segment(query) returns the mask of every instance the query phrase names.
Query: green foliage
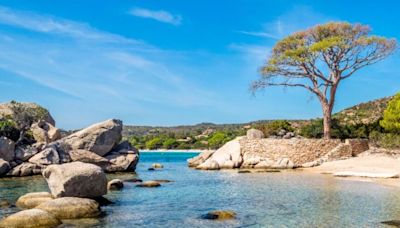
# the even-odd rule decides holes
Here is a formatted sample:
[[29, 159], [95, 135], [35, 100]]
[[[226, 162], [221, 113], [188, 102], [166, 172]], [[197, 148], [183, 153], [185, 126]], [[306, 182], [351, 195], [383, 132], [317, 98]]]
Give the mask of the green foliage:
[[400, 93], [394, 96], [389, 102], [387, 107], [384, 112], [383, 117], [384, 118], [380, 121], [380, 125], [388, 132], [395, 133], [400, 133]]
[[227, 133], [219, 131], [220, 132], [216, 132], [209, 138], [208, 142], [210, 147], [214, 149], [216, 149], [220, 147], [232, 139]]
[[156, 149], [161, 147], [163, 143], [163, 141], [160, 137], [156, 137], [146, 142], [146, 148], [150, 150]]
[[16, 126], [15, 122], [11, 120], [7, 119], [9, 120], [0, 120], [0, 136], [3, 136], [8, 138], [14, 141], [16, 141], [19, 139], [20, 133]]
[[370, 134], [369, 139], [370, 137], [370, 142], [376, 146], [385, 148], [390, 149], [400, 149], [400, 135], [395, 133], [383, 133], [378, 131], [374, 131]]
[[[369, 124], [344, 125], [341, 125], [337, 119], [333, 119], [331, 125], [331, 130], [332, 138], [346, 139], [347, 138], [368, 138], [371, 132], [376, 131], [381, 133], [382, 129], [379, 125], [379, 121]], [[316, 120], [312, 120], [310, 124], [307, 124], [300, 128], [300, 135], [307, 138], [323, 138], [323, 119], [318, 119]]]
[[163, 148], [166, 149], [172, 149], [176, 148], [179, 144], [176, 139], [172, 138], [168, 138], [164, 140], [163, 144]]
[[267, 138], [268, 137], [273, 135], [277, 135], [279, 131], [284, 130], [288, 132], [290, 132], [294, 131], [294, 130], [289, 122], [285, 120], [275, 120], [264, 124], [260, 124], [254, 127], [257, 129], [261, 130]]

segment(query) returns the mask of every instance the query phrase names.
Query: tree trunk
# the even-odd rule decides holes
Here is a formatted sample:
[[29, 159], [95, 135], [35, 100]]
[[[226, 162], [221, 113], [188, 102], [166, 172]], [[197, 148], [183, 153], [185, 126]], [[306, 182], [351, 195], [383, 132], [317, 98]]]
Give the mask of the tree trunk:
[[324, 139], [331, 139], [331, 111], [327, 110], [324, 110], [323, 124], [324, 130]]

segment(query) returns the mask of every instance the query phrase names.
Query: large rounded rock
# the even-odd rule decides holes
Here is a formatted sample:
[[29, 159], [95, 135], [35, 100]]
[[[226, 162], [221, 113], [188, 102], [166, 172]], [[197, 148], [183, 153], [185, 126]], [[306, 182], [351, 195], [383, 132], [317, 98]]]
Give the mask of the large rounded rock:
[[6, 161], [0, 158], [0, 176], [2, 176], [6, 174], [11, 168], [9, 163]]
[[17, 203], [16, 201], [16, 206], [23, 209], [29, 209], [34, 208], [43, 203], [49, 201], [53, 199], [53, 197], [50, 193], [46, 192], [35, 192], [33, 193], [28, 193], [18, 198]]
[[43, 165], [58, 164], [60, 163], [60, 159], [59, 154], [55, 148], [53, 147], [49, 147], [38, 153], [29, 159], [29, 162], [34, 164]]
[[13, 160], [15, 156], [15, 151], [14, 153], [15, 147], [15, 143], [11, 140], [5, 137], [0, 137], [0, 158], [1, 158], [6, 161], [9, 162]]
[[212, 154], [205, 162], [198, 166], [196, 167], [199, 169], [211, 170], [215, 170], [223, 168], [239, 168], [241, 165], [243, 161], [241, 153], [241, 146], [239, 140], [241, 139], [240, 137], [228, 142], [223, 146]]
[[259, 130], [255, 129], [252, 129], [248, 130], [246, 136], [248, 137], [246, 138], [252, 140], [255, 139], [261, 139], [265, 137], [263, 132]]
[[53, 196], [56, 197], [65, 197], [69, 196], [80, 197], [84, 197], [91, 198], [101, 196], [107, 194], [107, 180], [105, 174], [102, 169], [98, 166], [91, 164], [80, 162], [73, 162], [60, 165], [51, 165], [46, 168], [42, 173], [46, 180]]
[[70, 135], [63, 139], [62, 138], [63, 143], [69, 146], [71, 150], [81, 149], [93, 152], [100, 156], [104, 156], [114, 148], [120, 141], [122, 137], [122, 121], [113, 119], [106, 121], [89, 126], [89, 127]]
[[35, 208], [40, 209], [52, 214], [59, 219], [72, 219], [87, 218], [91, 218], [99, 216], [100, 212], [100, 207], [98, 203], [94, 200], [85, 198], [69, 197], [61, 197], [63, 198], [58, 198], [41, 204]]
[[0, 223], [0, 227], [3, 228], [48, 228], [55, 227], [61, 224], [61, 221], [51, 214], [47, 212], [40, 209], [30, 209], [28, 210], [21, 211], [4, 218]]

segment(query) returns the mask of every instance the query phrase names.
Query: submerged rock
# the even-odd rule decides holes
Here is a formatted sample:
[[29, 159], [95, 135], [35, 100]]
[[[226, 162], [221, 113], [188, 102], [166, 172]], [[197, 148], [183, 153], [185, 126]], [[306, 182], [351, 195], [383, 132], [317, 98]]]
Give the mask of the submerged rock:
[[204, 219], [217, 220], [222, 220], [235, 219], [236, 217], [236, 213], [234, 211], [224, 210], [216, 210], [218, 211], [213, 211], [209, 212], [201, 217]]
[[155, 181], [146, 181], [144, 182], [135, 186], [139, 187], [160, 187], [161, 185], [159, 182]]
[[0, 227], [3, 228], [47, 228], [55, 227], [61, 224], [61, 221], [52, 214], [40, 209], [31, 209], [27, 210], [21, 211], [4, 218], [0, 223]]
[[9, 208], [13, 206], [11, 203], [5, 200], [0, 200], [0, 208]]
[[53, 197], [50, 193], [46, 192], [36, 192], [32, 193], [28, 193], [18, 198], [17, 203], [16, 201], [16, 206], [23, 209], [29, 209], [34, 208], [41, 204], [42, 203], [49, 201], [53, 199]]
[[126, 182], [133, 182], [134, 183], [139, 182], [143, 182], [143, 180], [138, 178], [130, 178], [132, 179], [127, 179], [123, 181]]
[[102, 169], [98, 166], [91, 164], [79, 162], [73, 162], [60, 165], [51, 165], [46, 168], [43, 172], [43, 176], [45, 177], [52, 194], [55, 197], [65, 197], [69, 196], [78, 197], [85, 197], [89, 198], [101, 196], [107, 194], [107, 180], [105, 174]]
[[110, 181], [109, 181], [107, 185], [108, 190], [119, 190], [123, 188], [124, 186], [123, 181], [119, 179], [114, 179]]
[[159, 183], [169, 183], [174, 181], [164, 179], [160, 179], [158, 180], [152, 180]]
[[380, 222], [383, 224], [396, 227], [400, 227], [400, 220], [388, 220], [390, 221], [386, 221]]
[[87, 218], [91, 218], [96, 217], [100, 215], [100, 207], [98, 203], [94, 200], [85, 198], [71, 197], [61, 197], [63, 198], [58, 198], [41, 204], [36, 208], [40, 209], [52, 214], [59, 219], [72, 219]]
[[164, 166], [162, 164], [158, 163], [153, 163], [152, 166], [152, 168], [159, 169], [163, 168]]

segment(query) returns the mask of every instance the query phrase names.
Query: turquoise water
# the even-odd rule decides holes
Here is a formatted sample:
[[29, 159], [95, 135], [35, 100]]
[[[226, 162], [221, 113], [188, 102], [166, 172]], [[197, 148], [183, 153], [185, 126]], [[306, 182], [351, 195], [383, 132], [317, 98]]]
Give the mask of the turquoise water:
[[[396, 188], [383, 186], [366, 182], [358, 182], [334, 178], [327, 175], [312, 174], [300, 171], [289, 171], [278, 173], [269, 173], [239, 174], [235, 171], [200, 171], [186, 168], [186, 159], [195, 155], [187, 153], [142, 153], [140, 162], [137, 169], [137, 174], [117, 174], [109, 175], [109, 179], [116, 178], [127, 179], [136, 177], [144, 180], [167, 179], [175, 182], [162, 184], [161, 188], [137, 188], [134, 183], [126, 183], [123, 190], [109, 193], [106, 197], [116, 203], [102, 208], [105, 213], [103, 217], [97, 220], [80, 221], [88, 227], [263, 227], [380, 227], [380, 221], [400, 219], [400, 190]], [[41, 177], [31, 177], [27, 178], [0, 179], [0, 200], [5, 199], [13, 202], [21, 195], [28, 192], [48, 190], [46, 184]], [[201, 215], [216, 209], [227, 209], [236, 211], [239, 217], [235, 220], [219, 222], [200, 219]], [[166, 168], [156, 171], [150, 171], [146, 170], [155, 162], [163, 163]], [[15, 212], [16, 208], [0, 209], [0, 217]]]

